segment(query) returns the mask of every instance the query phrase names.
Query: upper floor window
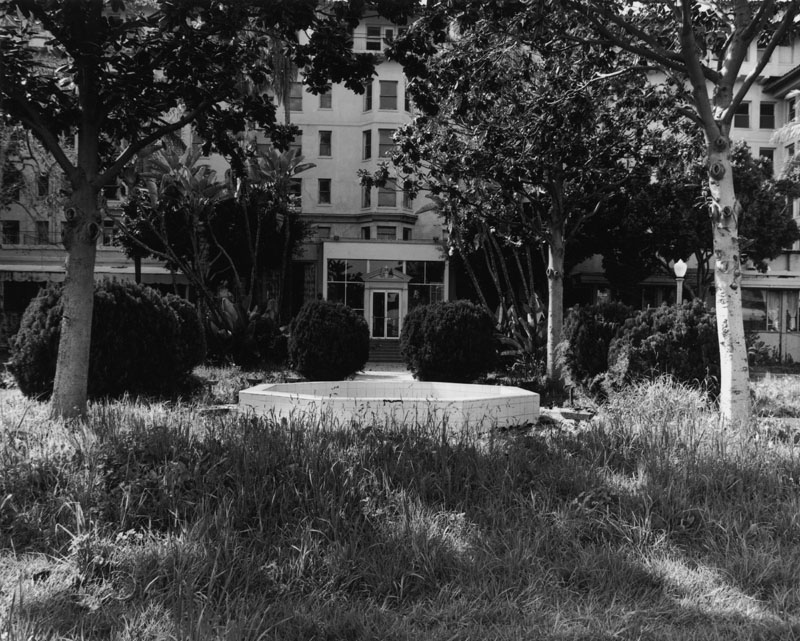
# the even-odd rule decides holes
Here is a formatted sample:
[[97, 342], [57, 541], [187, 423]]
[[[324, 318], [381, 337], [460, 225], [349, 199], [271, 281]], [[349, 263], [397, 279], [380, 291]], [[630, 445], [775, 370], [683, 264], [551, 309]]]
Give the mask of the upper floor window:
[[733, 126], [739, 128], [750, 128], [750, 102], [743, 102], [737, 107], [733, 121]]
[[109, 246], [113, 245], [114, 238], [115, 232], [115, 228], [113, 219], [103, 219], [102, 238], [102, 242], [101, 240], [103, 246]]
[[410, 97], [408, 91], [408, 87], [406, 84], [404, 87], [404, 110], [411, 113], [412, 109]]
[[762, 102], [759, 106], [759, 127], [762, 129], [775, 129], [775, 103], [767, 102]]
[[372, 191], [370, 187], [364, 186], [362, 189], [362, 208], [366, 208], [371, 207], [372, 202], [371, 199], [371, 191]]
[[364, 111], [368, 111], [372, 110], [373, 106], [373, 81], [371, 81], [365, 86], [364, 105]]
[[289, 188], [289, 194], [293, 201], [293, 205], [300, 208], [302, 201], [302, 178], [291, 178]]
[[329, 90], [324, 93], [319, 95], [319, 109], [332, 109], [332, 90]]
[[288, 105], [290, 111], [303, 111], [303, 87], [301, 82], [291, 82], [289, 89]]
[[796, 106], [797, 104], [796, 99], [793, 98], [788, 101], [787, 106], [787, 122], [793, 122], [796, 118]]
[[331, 179], [324, 178], [326, 179], [319, 179], [318, 182], [319, 191], [318, 192], [318, 204], [331, 204]]
[[332, 131], [328, 130], [319, 130], [319, 156], [324, 157], [328, 157], [332, 156]]
[[295, 151], [296, 155], [302, 155], [302, 131], [299, 131], [293, 139], [289, 145], [289, 150]]
[[40, 173], [37, 178], [37, 190], [39, 196], [45, 196], [49, 194], [50, 190], [50, 179], [49, 174], [45, 173]]
[[369, 226], [365, 226], [361, 228], [361, 239], [368, 240], [370, 240], [371, 236], [371, 229]]
[[36, 233], [35, 244], [40, 245], [46, 245], [50, 243], [49, 225], [49, 221], [38, 220], [35, 227]]
[[394, 147], [393, 135], [395, 130], [391, 129], [379, 129], [379, 157], [384, 157], [389, 155]]
[[15, 245], [20, 244], [20, 222], [17, 220], [12, 220], [10, 221], [2, 221], [2, 226], [1, 230], [2, 236], [2, 244]]
[[398, 102], [398, 81], [379, 81], [380, 88], [379, 105], [379, 109], [386, 110], [396, 110]]
[[396, 207], [397, 200], [396, 197], [396, 191], [393, 184], [387, 183], [385, 186], [378, 189], [378, 207]]
[[366, 160], [371, 158], [372, 148], [372, 130], [366, 130], [362, 132], [362, 159]]
[[331, 237], [331, 226], [316, 226], [316, 234], [318, 238], [323, 239], [327, 239]]
[[380, 25], [366, 25], [366, 41], [365, 48], [369, 51], [382, 51], [382, 31]]
[[396, 227], [392, 226], [377, 226], [377, 240], [396, 240], [397, 234]]
[[774, 164], [774, 153], [775, 149], [770, 147], [759, 147], [759, 157], [764, 158], [768, 160]]

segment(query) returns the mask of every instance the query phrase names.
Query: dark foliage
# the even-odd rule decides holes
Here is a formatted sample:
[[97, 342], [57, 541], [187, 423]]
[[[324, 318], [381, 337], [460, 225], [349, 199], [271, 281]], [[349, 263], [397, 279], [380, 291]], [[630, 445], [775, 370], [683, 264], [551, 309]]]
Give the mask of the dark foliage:
[[205, 360], [207, 352], [207, 342], [202, 321], [197, 309], [191, 302], [177, 295], [169, 294], [165, 300], [175, 313], [180, 325], [177, 345], [179, 361], [178, 366], [180, 371], [187, 372], [202, 364]]
[[634, 314], [633, 309], [616, 301], [589, 306], [575, 306], [569, 312], [564, 324], [562, 343], [558, 347], [560, 364], [568, 381], [572, 384], [587, 384], [595, 377], [605, 372], [608, 368], [608, 352], [611, 343], [623, 326], [626, 320]]
[[454, 382], [471, 382], [490, 371], [497, 364], [497, 347], [494, 332], [494, 320], [483, 308], [469, 301], [461, 300], [416, 307], [406, 317], [400, 339], [401, 354], [410, 371], [420, 380]]
[[696, 300], [684, 303], [681, 307], [663, 305], [659, 307], [646, 309], [627, 321], [620, 337], [611, 343], [608, 356], [609, 368], [604, 386], [607, 389], [617, 389], [628, 382], [668, 374], [683, 383], [702, 387], [712, 396], [717, 396], [719, 392], [720, 359], [715, 315], [701, 302]]
[[361, 370], [367, 361], [369, 354], [369, 331], [365, 319], [348, 307], [341, 304], [324, 301], [310, 301], [303, 305], [293, 322], [288, 347], [290, 360], [297, 371], [307, 378], [313, 380], [341, 380]]
[[[125, 393], [163, 393], [176, 389], [206, 352], [202, 328], [190, 303], [172, 303], [152, 289], [138, 285], [107, 282], [95, 287], [88, 389], [89, 397], [119, 396]], [[49, 397], [52, 391], [55, 374], [62, 312], [60, 288], [48, 288], [34, 298], [23, 316], [20, 329], [12, 346], [11, 370], [21, 390], [26, 396]]]

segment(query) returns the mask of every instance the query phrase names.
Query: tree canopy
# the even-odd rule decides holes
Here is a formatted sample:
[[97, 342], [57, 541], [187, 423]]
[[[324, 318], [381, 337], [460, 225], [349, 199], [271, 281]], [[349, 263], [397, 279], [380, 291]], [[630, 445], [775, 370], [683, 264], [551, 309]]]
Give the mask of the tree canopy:
[[[561, 24], [563, 32], [534, 30], [523, 12], [498, 15], [449, 14], [446, 6], [414, 24], [405, 41], [398, 43], [395, 54], [413, 76], [408, 88], [417, 106], [425, 113], [399, 132], [392, 161], [407, 189], [427, 188], [447, 221], [452, 249], [466, 255], [476, 248], [484, 248], [497, 264], [495, 282], [518, 313], [523, 307], [510, 283], [500, 246], [517, 250], [516, 262], [529, 262], [526, 250], [535, 245], [543, 250], [549, 282], [547, 374], [555, 377], [555, 348], [561, 333], [565, 245], [583, 226], [621, 192], [635, 191], [643, 173], [637, 169], [652, 154], [646, 154], [657, 134], [652, 124], [665, 125], [669, 91], [649, 81], [644, 69], [618, 70], [619, 53], [606, 49], [573, 46], [572, 40], [582, 28]], [[526, 281], [527, 307], [534, 284]], [[385, 166], [377, 179], [386, 180], [390, 172]]]

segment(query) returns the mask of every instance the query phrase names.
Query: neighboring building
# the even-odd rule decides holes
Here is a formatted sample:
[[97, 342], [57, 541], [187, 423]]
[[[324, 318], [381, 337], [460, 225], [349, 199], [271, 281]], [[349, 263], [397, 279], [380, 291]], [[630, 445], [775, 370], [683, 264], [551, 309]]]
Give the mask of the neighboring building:
[[[763, 156], [772, 160], [775, 174], [780, 175], [800, 148], [800, 127], [794, 132], [787, 132], [785, 125], [800, 121], [800, 41], [777, 48], [759, 80], [752, 86], [734, 118], [731, 139], [747, 142], [753, 155]], [[783, 359], [800, 360], [800, 243], [796, 243], [770, 263], [767, 273], [761, 273], [752, 268], [744, 270], [742, 282], [743, 308], [745, 330], [754, 332]], [[578, 265], [571, 275], [574, 295], [583, 302], [597, 301], [609, 295], [608, 283], [603, 274], [600, 256], [596, 256]], [[640, 285], [641, 308], [666, 303], [674, 303], [676, 296], [676, 281], [667, 276], [652, 276]], [[741, 71], [743, 75], [751, 72], [762, 51], [754, 42]], [[794, 217], [800, 225], [800, 207], [797, 200], [793, 204]], [[783, 135], [776, 135], [780, 129]]]

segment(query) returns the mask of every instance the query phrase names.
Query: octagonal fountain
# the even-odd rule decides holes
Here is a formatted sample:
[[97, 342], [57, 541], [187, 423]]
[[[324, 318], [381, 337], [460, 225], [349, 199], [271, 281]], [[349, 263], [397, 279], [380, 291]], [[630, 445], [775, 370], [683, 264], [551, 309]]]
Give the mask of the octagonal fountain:
[[505, 427], [536, 422], [539, 416], [539, 395], [517, 387], [394, 380], [380, 381], [355, 380], [349, 381], [261, 384], [239, 392], [239, 410], [288, 420], [317, 421], [324, 425], [343, 426], [358, 424], [410, 425], [439, 427], [446, 426], [457, 431], [483, 431], [493, 427]]

